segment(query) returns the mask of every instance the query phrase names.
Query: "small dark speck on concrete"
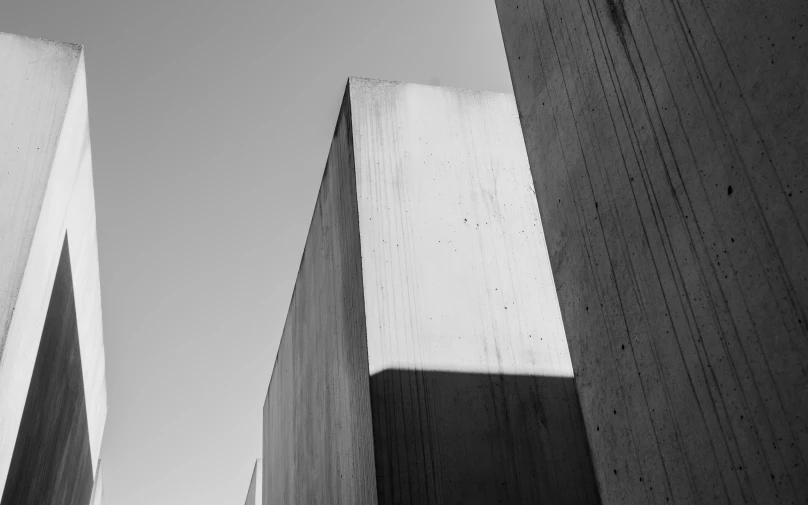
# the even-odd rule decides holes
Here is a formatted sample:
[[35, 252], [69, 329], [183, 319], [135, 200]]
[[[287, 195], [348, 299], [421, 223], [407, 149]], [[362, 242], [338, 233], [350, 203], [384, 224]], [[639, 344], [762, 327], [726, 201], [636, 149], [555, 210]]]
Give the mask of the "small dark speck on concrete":
[[732, 195], [733, 191], [733, 189], [731, 185], [727, 187], [727, 193], [728, 195]]

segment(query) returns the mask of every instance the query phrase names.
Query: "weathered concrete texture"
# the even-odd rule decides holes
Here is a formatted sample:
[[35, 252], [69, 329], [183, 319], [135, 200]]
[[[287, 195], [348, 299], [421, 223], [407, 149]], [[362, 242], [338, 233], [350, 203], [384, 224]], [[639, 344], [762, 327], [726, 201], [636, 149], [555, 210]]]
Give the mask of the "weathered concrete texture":
[[264, 503], [597, 503], [596, 486], [535, 198], [513, 98], [507, 95], [351, 78], [346, 91], [265, 404], [264, 447]]
[[275, 364], [264, 409], [264, 504], [288, 503], [353, 504], [359, 505], [375, 503], [375, 484], [362, 281], [349, 98], [347, 92], [342, 104]]
[[100, 449], [106, 414], [106, 394], [94, 201], [83, 51], [77, 46], [0, 33], [0, 196], [0, 486], [5, 486], [35, 365], [62, 249], [68, 235], [76, 324], [90, 456], [91, 482]]
[[262, 483], [263, 479], [262, 460], [258, 459], [256, 462], [248, 490], [247, 496], [245, 500], [245, 505], [262, 505], [263, 487]]
[[808, 503], [808, 318], [808, 169], [808, 106], [808, 3], [800, 0], [760, 1], [594, 0], [497, 0], [499, 17], [587, 429], [603, 501], [610, 504], [723, 503]]

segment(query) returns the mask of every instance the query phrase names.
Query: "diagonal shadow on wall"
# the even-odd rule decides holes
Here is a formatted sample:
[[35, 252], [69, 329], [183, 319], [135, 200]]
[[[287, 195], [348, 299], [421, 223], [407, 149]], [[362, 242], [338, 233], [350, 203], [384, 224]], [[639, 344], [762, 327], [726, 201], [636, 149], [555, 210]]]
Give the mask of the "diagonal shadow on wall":
[[8, 474], [0, 505], [32, 504], [43, 505], [87, 505], [92, 492], [93, 478], [75, 303], [67, 237], [65, 237], [31, 380]]
[[379, 505], [398, 504], [599, 504], [598, 491], [576, 389], [573, 378], [432, 371], [387, 370], [371, 376], [370, 384]]

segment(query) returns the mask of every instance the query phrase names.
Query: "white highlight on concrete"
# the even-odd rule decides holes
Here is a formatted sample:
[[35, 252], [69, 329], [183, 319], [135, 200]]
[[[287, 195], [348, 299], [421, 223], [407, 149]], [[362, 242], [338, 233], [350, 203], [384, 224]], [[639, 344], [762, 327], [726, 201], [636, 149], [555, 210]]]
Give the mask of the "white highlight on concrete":
[[0, 200], [0, 490], [4, 487], [26, 398], [65, 233], [69, 241], [93, 472], [97, 466], [106, 415], [105, 367], [96, 232], [84, 59], [82, 47], [7, 34], [0, 34]]
[[101, 463], [102, 462], [98, 461], [96, 474], [94, 486], [90, 501], [90, 505], [104, 505], [103, 479], [101, 467]]
[[401, 369], [573, 377], [571, 364], [515, 102], [512, 95], [352, 78], [350, 85], [370, 375], [390, 368]]

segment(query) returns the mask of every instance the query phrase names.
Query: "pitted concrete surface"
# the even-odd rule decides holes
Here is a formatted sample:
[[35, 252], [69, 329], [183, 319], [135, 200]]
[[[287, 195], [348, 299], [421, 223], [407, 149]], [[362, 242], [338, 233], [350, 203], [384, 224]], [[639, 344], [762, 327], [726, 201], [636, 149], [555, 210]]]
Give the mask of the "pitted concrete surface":
[[808, 240], [808, 136], [808, 3], [802, 1], [558, 0], [497, 0], [497, 8], [562, 313], [603, 501], [609, 504], [808, 503]]

